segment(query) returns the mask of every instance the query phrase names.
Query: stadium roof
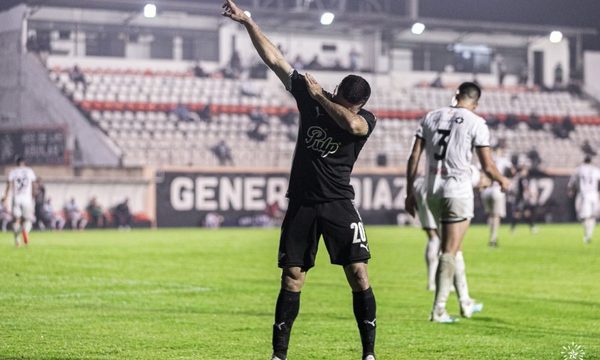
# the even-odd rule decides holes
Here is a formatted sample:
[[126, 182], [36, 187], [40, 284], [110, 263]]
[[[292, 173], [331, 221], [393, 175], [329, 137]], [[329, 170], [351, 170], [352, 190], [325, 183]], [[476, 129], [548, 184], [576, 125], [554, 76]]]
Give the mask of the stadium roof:
[[[466, 0], [441, 1], [437, 0], [238, 0], [237, 3], [251, 11], [264, 25], [279, 26], [285, 25], [308, 29], [317, 29], [313, 17], [326, 9], [335, 13], [337, 30], [345, 31], [356, 27], [357, 22], [364, 28], [393, 29], [399, 26], [409, 26], [415, 19], [425, 23], [429, 27], [443, 27], [467, 31], [508, 31], [520, 33], [541, 33], [557, 28], [568, 36], [585, 35], [583, 48], [600, 50], [600, 22], [596, 19], [600, 11], [600, 0], [579, 0], [575, 1], [551, 0]], [[33, 6], [59, 6], [79, 8], [92, 8], [128, 11], [141, 11], [145, 3], [151, 2], [157, 5], [159, 11], [181, 12], [203, 15], [214, 15], [219, 12], [221, 1], [217, 0], [96, 0], [92, 1], [70, 0], [5, 0], [0, 2], [0, 10], [23, 2]]]

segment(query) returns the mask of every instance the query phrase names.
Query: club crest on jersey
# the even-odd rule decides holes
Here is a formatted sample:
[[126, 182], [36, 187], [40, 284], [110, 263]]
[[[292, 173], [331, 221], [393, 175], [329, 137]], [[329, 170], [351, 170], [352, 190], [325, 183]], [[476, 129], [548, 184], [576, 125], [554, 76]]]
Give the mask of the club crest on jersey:
[[307, 148], [319, 152], [324, 159], [327, 155], [335, 153], [339, 149], [340, 143], [334, 141], [332, 137], [328, 136], [325, 130], [317, 126], [313, 126], [308, 129], [307, 133], [307, 137], [305, 140], [307, 144]]
[[462, 124], [464, 122], [464, 118], [462, 117], [457, 117], [456, 119], [455, 117], [455, 122], [458, 124]]

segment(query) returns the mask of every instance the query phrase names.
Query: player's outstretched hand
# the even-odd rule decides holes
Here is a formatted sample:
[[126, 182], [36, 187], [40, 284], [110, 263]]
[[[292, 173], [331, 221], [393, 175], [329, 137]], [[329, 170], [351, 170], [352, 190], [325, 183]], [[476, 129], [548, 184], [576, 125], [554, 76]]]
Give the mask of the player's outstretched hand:
[[222, 7], [224, 9], [222, 13], [223, 16], [228, 17], [237, 22], [242, 23], [248, 20], [249, 18], [244, 12], [244, 11], [237, 6], [232, 0], [226, 0]]
[[323, 96], [323, 90], [319, 83], [318, 83], [312, 75], [307, 73], [306, 75], [305, 73], [305, 80], [309, 94], [313, 99], [315, 99], [319, 96]]
[[416, 201], [414, 197], [415, 196], [411, 194], [407, 196], [405, 200], [405, 210], [413, 217], [415, 217], [416, 211], [417, 210]]

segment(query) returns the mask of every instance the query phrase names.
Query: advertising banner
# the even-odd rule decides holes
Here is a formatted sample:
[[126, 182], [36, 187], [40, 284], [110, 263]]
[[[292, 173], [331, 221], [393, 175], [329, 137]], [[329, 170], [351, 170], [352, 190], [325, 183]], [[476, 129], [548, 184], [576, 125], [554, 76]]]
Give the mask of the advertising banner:
[[[280, 224], [281, 217], [287, 206], [286, 192], [288, 181], [288, 173], [218, 173], [158, 172], [156, 181], [157, 225], [163, 227], [188, 227], [209, 225], [216, 221], [223, 226], [266, 226]], [[404, 176], [373, 174], [360, 174], [352, 177], [351, 182], [355, 190], [355, 204], [359, 210], [365, 224], [408, 224], [414, 221], [404, 210], [405, 186], [406, 182]], [[566, 188], [568, 177], [540, 177], [531, 179], [530, 183], [531, 189], [537, 200], [536, 217], [538, 221], [559, 222], [573, 221], [575, 217], [572, 207], [572, 200], [568, 198]], [[476, 209], [474, 222], [485, 222], [485, 218], [479, 197], [476, 191], [475, 203]]]

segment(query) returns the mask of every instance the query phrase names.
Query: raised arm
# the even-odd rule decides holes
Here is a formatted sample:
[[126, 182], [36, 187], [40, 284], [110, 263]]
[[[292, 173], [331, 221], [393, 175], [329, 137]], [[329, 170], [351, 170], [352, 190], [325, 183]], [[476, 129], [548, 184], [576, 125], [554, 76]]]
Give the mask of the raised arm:
[[232, 20], [244, 25], [256, 50], [261, 58], [270, 69], [276, 74], [283, 84], [287, 86], [289, 75], [292, 70], [291, 65], [286, 61], [281, 53], [277, 48], [263, 33], [257, 24], [241, 9], [231, 0], [226, 0], [223, 6], [223, 16], [231, 18]]
[[[330, 116], [341, 128], [354, 135], [359, 136], [367, 135], [369, 131], [369, 127], [366, 120], [351, 109], [336, 103], [330, 98], [329, 94], [325, 93], [322, 88], [317, 82], [312, 75], [306, 73], [305, 79], [310, 96], [320, 104]], [[356, 111], [360, 110], [357, 106]]]
[[407, 194], [405, 202], [405, 210], [414, 217], [416, 212], [416, 203], [413, 192], [414, 188], [414, 181], [417, 175], [419, 161], [424, 148], [425, 143], [423, 139], [419, 137], [415, 137], [410, 155], [407, 164], [406, 175], [407, 181], [406, 188]]
[[476, 147], [476, 151], [483, 171], [494, 181], [497, 181], [500, 185], [503, 191], [507, 191], [510, 185], [510, 181], [500, 173], [496, 166], [494, 161], [489, 147]]

